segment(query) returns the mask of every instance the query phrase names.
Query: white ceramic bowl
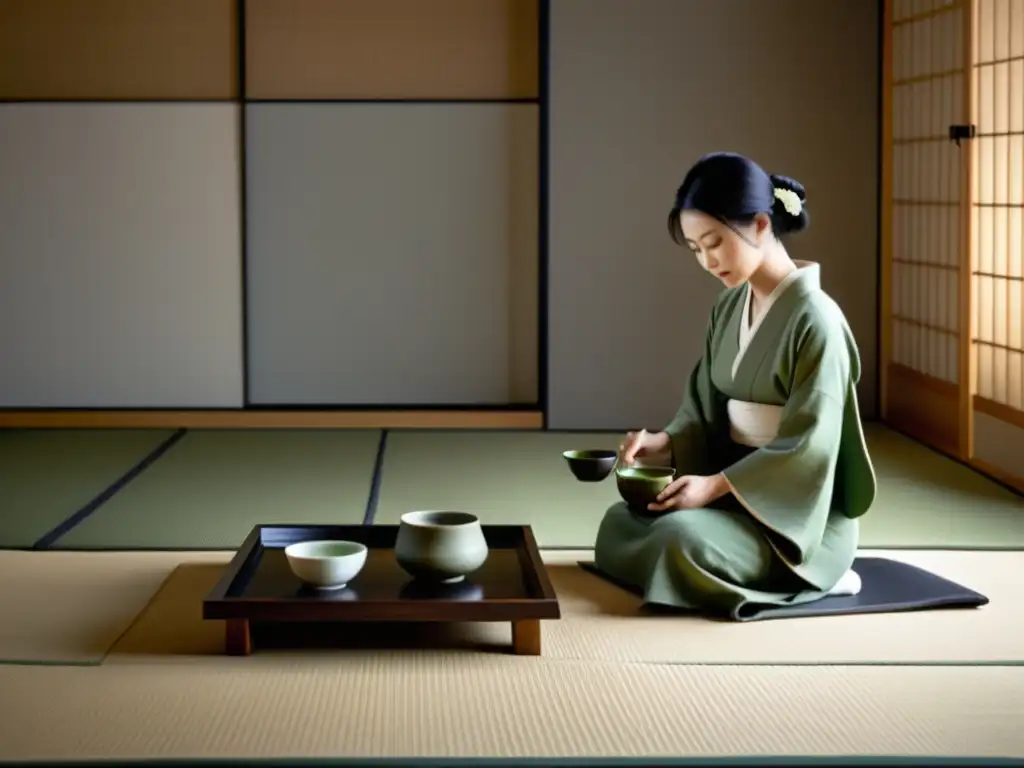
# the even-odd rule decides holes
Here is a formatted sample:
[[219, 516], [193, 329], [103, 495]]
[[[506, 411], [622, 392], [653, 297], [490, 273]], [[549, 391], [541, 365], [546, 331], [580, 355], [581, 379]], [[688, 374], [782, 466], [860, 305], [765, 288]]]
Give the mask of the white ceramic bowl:
[[364, 567], [367, 557], [367, 546], [357, 542], [334, 540], [300, 542], [287, 546], [284, 551], [286, 558], [293, 573], [306, 584], [321, 590], [334, 590], [344, 588]]
[[489, 551], [478, 517], [469, 513], [449, 511], [414, 511], [402, 515], [395, 547], [395, 555], [400, 566], [415, 578], [449, 584], [459, 582], [482, 566], [488, 557]]

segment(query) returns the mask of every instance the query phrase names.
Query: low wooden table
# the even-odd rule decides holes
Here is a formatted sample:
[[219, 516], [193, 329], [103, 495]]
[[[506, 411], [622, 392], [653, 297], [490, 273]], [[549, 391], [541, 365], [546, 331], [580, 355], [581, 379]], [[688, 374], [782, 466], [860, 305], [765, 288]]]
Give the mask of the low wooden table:
[[[327, 622], [511, 622], [514, 654], [541, 655], [541, 620], [560, 618], [560, 608], [529, 526], [482, 526], [490, 551], [486, 563], [458, 585], [434, 585], [413, 579], [398, 564], [393, 553], [398, 525], [345, 526], [293, 525], [259, 525], [253, 529], [202, 606], [204, 619], [225, 621], [225, 650], [228, 655], [250, 655], [253, 650], [252, 624], [256, 623], [286, 626], [291, 623]], [[283, 551], [289, 544], [310, 540], [345, 540], [363, 543], [369, 549], [365, 568], [342, 590], [330, 592], [313, 591], [292, 574]]]

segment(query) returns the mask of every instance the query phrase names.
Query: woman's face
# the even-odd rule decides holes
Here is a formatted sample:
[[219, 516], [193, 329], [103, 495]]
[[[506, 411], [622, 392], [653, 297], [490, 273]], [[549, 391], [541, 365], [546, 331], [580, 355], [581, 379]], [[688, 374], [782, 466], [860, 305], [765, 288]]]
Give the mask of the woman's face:
[[750, 225], [737, 228], [743, 233], [743, 237], [724, 223], [702, 212], [685, 210], [680, 215], [681, 228], [687, 245], [697, 257], [702, 267], [718, 278], [728, 287], [735, 287], [747, 281], [761, 266], [764, 256], [760, 245], [770, 228], [770, 222], [767, 216], [760, 216]]

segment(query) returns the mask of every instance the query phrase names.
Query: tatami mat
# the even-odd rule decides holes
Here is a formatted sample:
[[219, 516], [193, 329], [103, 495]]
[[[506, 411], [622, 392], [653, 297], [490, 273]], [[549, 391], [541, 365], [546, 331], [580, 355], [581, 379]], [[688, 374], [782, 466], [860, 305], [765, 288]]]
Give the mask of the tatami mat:
[[171, 436], [173, 430], [0, 430], [0, 547], [28, 547], [95, 499]]
[[[485, 523], [530, 524], [541, 547], [591, 547], [601, 519], [608, 506], [619, 499], [613, 476], [600, 483], [580, 483], [571, 475], [561, 453], [572, 448], [616, 448], [622, 437], [618, 434], [566, 433], [428, 432], [390, 432], [384, 461], [376, 523], [397, 523], [402, 513], [415, 509], [458, 509], [477, 513]], [[1024, 549], [1024, 499], [983, 476], [878, 424], [868, 424], [865, 431], [880, 484], [876, 504], [862, 520], [862, 546], [866, 548], [963, 549]]]
[[533, 432], [446, 432], [400, 431], [389, 433], [383, 466], [379, 499], [374, 522], [397, 524], [402, 513], [418, 509], [450, 509], [472, 511], [486, 524], [530, 524], [540, 545], [546, 547], [576, 547], [592, 545], [597, 526], [608, 507], [619, 499], [613, 476], [600, 483], [581, 483], [574, 478], [561, 454], [567, 449], [616, 449], [622, 436], [615, 434]]
[[1024, 498], [991, 481], [979, 473], [877, 423], [870, 423], [864, 428], [878, 480], [879, 492], [874, 508], [861, 520], [861, 543], [863, 547], [910, 548], [1015, 549], [1024, 551]]
[[380, 438], [377, 430], [215, 430], [190, 432], [158, 462], [56, 543], [55, 548], [128, 548], [233, 549], [240, 545], [253, 526], [263, 523], [314, 523], [361, 524], [369, 496]]
[[742, 756], [1023, 756], [1024, 748], [1024, 668], [705, 667], [560, 663], [530, 657], [405, 655], [401, 660], [382, 655], [353, 664], [292, 665], [285, 660], [256, 657], [223, 660], [218, 666], [135, 665], [93, 668], [0, 668], [0, 758], [14, 760], [271, 757], [431, 757]]
[[[989, 594], [991, 603], [983, 608], [777, 620], [744, 624], [693, 617], [644, 615], [638, 599], [575, 566], [576, 560], [588, 558], [590, 553], [544, 552], [544, 557], [562, 608], [562, 619], [543, 623], [543, 656], [553, 660], [600, 662], [689, 664], [1024, 664], [1024, 582], [1015, 576], [1024, 570], [1024, 553], [911, 552], [888, 553]], [[195, 663], [219, 657], [223, 652], [223, 623], [202, 620], [201, 603], [220, 577], [229, 554], [210, 553], [204, 557], [194, 556], [176, 570], [140, 617], [109, 652], [107, 664], [171, 661]], [[306, 649], [293, 663], [323, 663], [321, 655], [308, 653], [318, 641], [327, 657], [367, 659], [385, 653], [421, 652], [424, 645], [443, 653], [470, 649], [504, 655], [511, 644], [510, 624], [465, 624], [449, 628], [408, 625], [354, 625], [330, 629], [328, 636], [307, 634], [301, 639]], [[291, 656], [295, 647], [278, 644], [276, 650], [264, 649], [265, 654]]]
[[0, 663], [89, 665], [100, 663], [108, 650], [144, 608], [175, 568], [195, 556], [187, 553], [93, 553], [0, 551]]
[[981, 608], [799, 618], [759, 621], [746, 630], [742, 623], [708, 620], [697, 616], [637, 615], [641, 600], [571, 564], [553, 565], [548, 568], [562, 605], [564, 619], [545, 628], [545, 641], [552, 654], [567, 659], [684, 664], [1005, 664], [1024, 665], [1024, 581], [1015, 576], [1024, 570], [1024, 553], [1011, 552], [891, 551], [864, 551], [865, 556], [887, 557], [907, 562], [984, 593], [992, 602]]
[[[351, 626], [334, 638], [344, 649], [267, 650], [240, 659], [223, 655], [221, 624], [201, 619], [201, 602], [231, 556], [228, 552], [174, 553], [118, 553], [0, 552], [0, 646], [47, 649], [50, 656], [94, 662], [102, 647], [113, 644], [101, 667], [0, 666], [0, 760], [118, 758], [415, 756], [419, 757], [809, 755], [1024, 756], [1024, 666], [868, 666], [861, 661], [978, 660], [1021, 655], [1021, 558], [1017, 553], [913, 552], [897, 556], [990, 593], [993, 603], [980, 610], [727, 624], [697, 619], [636, 616], [636, 600], [574, 567], [588, 552], [545, 552], [563, 608], [563, 620], [544, 623], [542, 657], [516, 657], [507, 652], [508, 629], [502, 625], [461, 628], [445, 637], [390, 627], [391, 639], [378, 627]], [[456, 645], [417, 647], [431, 637]], [[783, 665], [752, 666], [758, 659]]]

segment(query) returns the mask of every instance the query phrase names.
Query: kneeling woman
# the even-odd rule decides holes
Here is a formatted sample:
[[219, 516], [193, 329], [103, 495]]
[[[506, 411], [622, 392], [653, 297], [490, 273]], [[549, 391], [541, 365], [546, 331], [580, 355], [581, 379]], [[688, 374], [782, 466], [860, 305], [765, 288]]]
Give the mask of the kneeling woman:
[[769, 175], [746, 157], [721, 152], [701, 159], [685, 177], [668, 220], [673, 240], [691, 249], [701, 266], [725, 284], [711, 313], [703, 355], [690, 376], [678, 414], [662, 432], [629, 433], [621, 449], [621, 462], [674, 466], [677, 478], [647, 510], [632, 510], [620, 503], [607, 510], [596, 540], [595, 565], [608, 576], [640, 589], [648, 603], [726, 615], [738, 620], [755, 618], [759, 607], [811, 602], [831, 594], [856, 594], [861, 582], [851, 568], [858, 545], [858, 520], [872, 504], [877, 486], [863, 436], [855, 388], [860, 376], [860, 355], [842, 311], [821, 288], [818, 264], [792, 261], [779, 238], [807, 227], [804, 190], [795, 180]]

